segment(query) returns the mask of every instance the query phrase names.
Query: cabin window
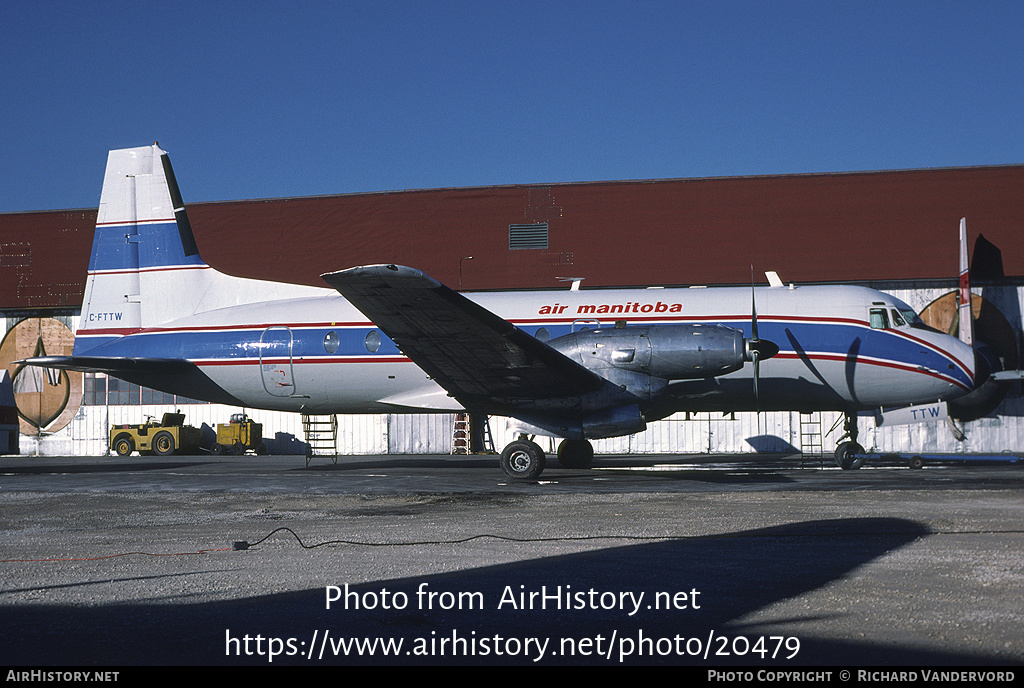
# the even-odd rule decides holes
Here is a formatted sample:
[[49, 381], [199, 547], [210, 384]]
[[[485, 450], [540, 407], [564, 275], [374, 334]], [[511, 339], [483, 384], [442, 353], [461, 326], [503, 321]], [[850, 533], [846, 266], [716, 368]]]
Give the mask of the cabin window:
[[550, 340], [550, 334], [547, 328], [541, 327], [536, 331], [535, 337], [542, 342], [546, 342]]
[[364, 342], [366, 350], [370, 353], [376, 353], [380, 347], [381, 341], [380, 333], [376, 330], [372, 330], [366, 335]]
[[329, 354], [334, 354], [338, 349], [340, 345], [340, 340], [339, 336], [336, 332], [332, 331], [325, 336], [324, 343], [325, 351]]
[[889, 327], [887, 312], [885, 308], [872, 308], [870, 311], [870, 327], [873, 329], [888, 329]]

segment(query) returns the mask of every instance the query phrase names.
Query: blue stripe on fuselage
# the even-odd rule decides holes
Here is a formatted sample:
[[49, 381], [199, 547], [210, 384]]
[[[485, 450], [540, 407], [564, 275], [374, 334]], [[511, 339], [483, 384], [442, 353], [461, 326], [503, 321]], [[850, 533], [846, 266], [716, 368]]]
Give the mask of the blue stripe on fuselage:
[[[288, 356], [286, 330], [291, 333], [291, 357], [313, 359], [327, 356], [344, 357], [393, 357], [401, 354], [394, 343], [381, 332], [379, 349], [371, 352], [366, 345], [366, 336], [374, 327], [306, 326], [291, 324], [247, 328], [145, 331], [123, 337], [116, 337], [90, 348], [89, 355], [146, 358], [184, 358], [205, 364], [257, 362], [261, 356]], [[812, 359], [824, 357], [851, 359], [870, 364], [872, 359], [911, 368], [927, 368], [968, 389], [973, 386], [968, 373], [950, 356], [930, 345], [908, 338], [915, 335], [893, 330], [873, 330], [866, 326], [828, 322], [802, 322], [795, 319], [788, 321], [759, 320], [759, 336], [778, 344], [782, 355], [791, 354]], [[533, 336], [544, 327], [552, 339], [571, 332], [572, 324], [555, 322], [539, 324], [535, 322], [520, 328]], [[701, 323], [722, 325], [743, 331], [745, 337], [750, 337], [750, 324], [727, 320], [718, 323], [703, 318]], [[325, 348], [325, 340], [332, 331], [338, 336], [338, 347], [334, 352]]]
[[[401, 352], [389, 338], [381, 334], [379, 347], [374, 352], [367, 349], [366, 340], [369, 331], [380, 331], [370, 327], [324, 327], [306, 328], [299, 326], [262, 326], [253, 329], [145, 331], [107, 341], [98, 347], [89, 349], [89, 355], [144, 358], [182, 358], [197, 361], [241, 362], [247, 360], [257, 360], [262, 356], [286, 356], [290, 353], [293, 358], [308, 358], [329, 356], [395, 356]], [[337, 334], [339, 347], [331, 352], [324, 344], [330, 332]], [[291, 347], [286, 336], [289, 331], [291, 335]]]

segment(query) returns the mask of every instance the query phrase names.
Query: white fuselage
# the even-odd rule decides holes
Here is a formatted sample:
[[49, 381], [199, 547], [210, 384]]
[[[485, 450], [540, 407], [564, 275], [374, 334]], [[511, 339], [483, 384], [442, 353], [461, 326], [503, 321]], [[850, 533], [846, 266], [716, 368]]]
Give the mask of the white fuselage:
[[[311, 290], [312, 296], [246, 304], [208, 311], [122, 337], [102, 336], [113, 332], [95, 332], [107, 342], [89, 353], [159, 358], [178, 357], [191, 361], [222, 389], [248, 407], [315, 413], [368, 413], [396, 411], [453, 411], [460, 407], [352, 305], [331, 290]], [[674, 410], [834, 409], [855, 410], [928, 402], [957, 396], [972, 389], [972, 350], [948, 335], [912, 326], [897, 314], [907, 306], [882, 292], [850, 286], [812, 286], [795, 288], [763, 287], [754, 290], [761, 338], [774, 342], [781, 351], [761, 364], [760, 400], [754, 402], [751, 367], [714, 379], [679, 382], [674, 395]], [[543, 341], [586, 327], [609, 327], [622, 320], [629, 325], [680, 323], [721, 324], [751, 334], [751, 288], [721, 288], [495, 292], [468, 294], [469, 298]], [[885, 326], [872, 327], [871, 309], [885, 312]], [[88, 341], [88, 328], [78, 336]]]

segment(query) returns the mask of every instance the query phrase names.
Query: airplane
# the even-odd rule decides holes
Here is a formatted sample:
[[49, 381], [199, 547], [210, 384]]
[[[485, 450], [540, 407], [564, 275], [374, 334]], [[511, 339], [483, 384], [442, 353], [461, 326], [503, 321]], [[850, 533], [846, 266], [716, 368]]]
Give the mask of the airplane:
[[26, 359], [32, 365], [104, 373], [146, 387], [216, 403], [308, 414], [465, 412], [511, 418], [518, 436], [501, 451], [500, 466], [511, 478], [536, 479], [546, 467], [546, 454], [530, 436], [561, 438], [556, 457], [564, 467], [587, 468], [593, 459], [592, 440], [642, 432], [648, 424], [680, 411], [836, 411], [844, 413], [845, 429], [835, 454], [841, 468], [859, 468], [856, 414], [879, 409], [957, 399], [979, 388], [988, 376], [988, 366], [969, 343], [927, 327], [909, 305], [887, 294], [855, 285], [786, 286], [772, 273], [769, 286], [459, 293], [412, 267], [385, 264], [354, 267], [322, 275], [329, 289], [227, 276], [202, 261], [167, 154], [156, 145], [109, 152], [80, 320], [72, 355]]

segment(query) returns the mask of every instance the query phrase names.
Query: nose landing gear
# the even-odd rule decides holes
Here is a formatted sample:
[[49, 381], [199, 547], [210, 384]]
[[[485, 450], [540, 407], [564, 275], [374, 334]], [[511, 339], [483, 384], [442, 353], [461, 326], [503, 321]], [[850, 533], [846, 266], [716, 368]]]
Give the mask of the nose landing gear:
[[858, 431], [856, 415], [846, 412], [844, 423], [844, 434], [841, 438], [835, 453], [835, 459], [838, 466], [844, 470], [854, 470], [862, 467], [866, 459], [863, 447], [857, 443]]

